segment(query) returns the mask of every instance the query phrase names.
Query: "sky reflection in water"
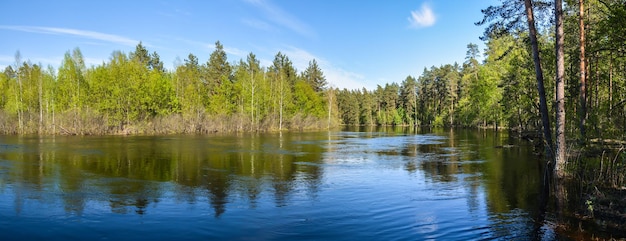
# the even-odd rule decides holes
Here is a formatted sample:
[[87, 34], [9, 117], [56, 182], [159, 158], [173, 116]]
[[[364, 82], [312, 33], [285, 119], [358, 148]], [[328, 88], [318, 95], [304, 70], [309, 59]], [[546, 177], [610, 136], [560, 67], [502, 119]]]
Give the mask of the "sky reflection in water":
[[[103, 239], [128, 240], [144, 239], [165, 240], [223, 239], [286, 240], [341, 240], [442, 239], [449, 240], [530, 238], [536, 232], [530, 214], [535, 213], [540, 180], [538, 166], [529, 147], [509, 139], [502, 133], [448, 130], [433, 133], [417, 134], [400, 131], [360, 132], [330, 132], [148, 137], [28, 137], [3, 136], [0, 140], [0, 230], [4, 240], [41, 239], [51, 240], [84, 239]], [[509, 148], [495, 148], [507, 144], [515, 144]], [[549, 228], [545, 235], [551, 236]]]

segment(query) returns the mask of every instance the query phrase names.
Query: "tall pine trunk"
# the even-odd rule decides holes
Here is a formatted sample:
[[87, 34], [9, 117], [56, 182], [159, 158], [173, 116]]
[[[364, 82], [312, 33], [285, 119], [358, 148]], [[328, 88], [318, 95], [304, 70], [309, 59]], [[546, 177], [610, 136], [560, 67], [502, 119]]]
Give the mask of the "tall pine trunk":
[[564, 46], [563, 13], [562, 0], [555, 0], [556, 37], [555, 49], [556, 53], [556, 130], [555, 173], [558, 178], [562, 178], [566, 175], [565, 166], [567, 158], [566, 156], [565, 119], [565, 96], [564, 94], [565, 90], [564, 86], [565, 76]]
[[579, 27], [580, 31], [579, 38], [580, 62], [580, 94], [579, 98], [580, 106], [579, 114], [580, 122], [579, 124], [580, 134], [581, 135], [580, 140], [584, 142], [586, 139], [586, 130], [585, 128], [587, 116], [587, 98], [586, 87], [587, 73], [586, 69], [587, 67], [586, 63], [585, 50], [585, 35], [584, 12], [584, 0], [579, 0]]
[[533, 9], [532, 5], [531, 0], [526, 0], [524, 1], [528, 25], [529, 25], [529, 35], [531, 43], [534, 64], [537, 83], [538, 92], [540, 100], [540, 110], [542, 121], [543, 129], [543, 133], [545, 141], [546, 153], [549, 159], [553, 154], [553, 144], [552, 140], [551, 127], [548, 114], [547, 102], [546, 98], [544, 85], [543, 80], [543, 73], [540, 60], [538, 43], [537, 38], [537, 31], [535, 26]]
[[283, 75], [281, 71], [280, 76], [280, 84], [279, 82], [280, 88], [279, 86], [280, 92], [280, 98], [279, 103], [280, 107], [279, 112], [279, 131], [282, 131], [283, 113], [283, 101], [284, 97], [283, 80]]

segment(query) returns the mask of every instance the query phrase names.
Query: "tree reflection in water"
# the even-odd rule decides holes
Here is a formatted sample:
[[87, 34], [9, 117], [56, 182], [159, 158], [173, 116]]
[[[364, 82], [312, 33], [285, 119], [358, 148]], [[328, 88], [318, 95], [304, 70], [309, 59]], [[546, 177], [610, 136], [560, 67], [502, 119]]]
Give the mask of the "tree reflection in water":
[[[13, 143], [0, 152], [0, 158], [6, 160], [17, 160], [10, 163], [10, 167], [4, 168], [0, 188], [5, 192], [9, 186], [15, 193], [15, 203], [22, 203], [32, 199], [42, 202], [56, 202], [55, 197], [59, 197], [66, 213], [81, 215], [89, 202], [107, 202], [111, 212], [125, 214], [133, 211], [142, 216], [167, 193], [171, 193], [173, 199], [193, 203], [207, 198], [213, 208], [214, 215], [218, 217], [225, 212], [230, 196], [241, 196], [247, 199], [250, 207], [254, 207], [262, 192], [272, 189], [276, 206], [283, 206], [296, 185], [315, 186], [322, 174], [321, 159], [324, 148], [318, 144], [315, 136], [283, 134], [270, 135], [249, 134], [245, 136], [213, 136], [209, 137], [189, 136], [153, 137], [16, 137]], [[22, 205], [16, 205], [15, 209], [20, 209]], [[316, 188], [308, 188], [312, 193]]]
[[351, 234], [354, 239], [377, 236], [381, 240], [438, 237], [465, 239], [533, 237], [533, 215], [536, 211], [540, 184], [540, 168], [531, 148], [505, 134], [490, 131], [446, 130], [408, 130], [401, 127], [337, 132], [246, 134], [200, 136], [102, 137], [5, 137], [0, 152], [0, 192], [5, 200], [14, 200], [1, 204], [15, 209], [16, 216], [32, 214], [36, 208], [57, 215], [59, 211], [70, 217], [97, 217], [112, 214], [107, 220], [120, 220], [120, 215], [129, 226], [140, 222], [129, 218], [138, 216], [147, 221], [177, 219], [178, 230], [197, 224], [212, 235], [199, 233], [197, 237], [236, 238], [256, 234], [243, 232], [241, 228], [266, 235], [288, 234], [285, 239], [306, 237], [333, 238]]

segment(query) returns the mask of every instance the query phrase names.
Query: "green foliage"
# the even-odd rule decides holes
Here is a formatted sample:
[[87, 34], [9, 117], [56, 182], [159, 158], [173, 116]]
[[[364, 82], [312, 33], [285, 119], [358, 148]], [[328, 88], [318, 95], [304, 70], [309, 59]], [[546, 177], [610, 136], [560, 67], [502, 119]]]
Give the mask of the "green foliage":
[[[510, 16], [512, 18], [490, 25], [483, 36], [487, 47], [482, 55], [476, 44], [468, 44], [465, 62], [461, 65], [451, 64], [426, 68], [414, 79], [409, 76], [399, 85], [394, 83], [382, 85], [373, 90], [341, 91], [338, 100], [339, 113], [343, 124], [414, 125], [483, 127], [506, 127], [522, 131], [542, 130], [539, 109], [539, 98], [534, 73], [534, 68], [524, 18], [514, 18], [523, 15], [521, 2], [503, 1], [501, 6], [493, 7], [485, 10], [486, 17], [484, 23], [488, 23], [497, 18]], [[588, 37], [587, 52], [592, 54], [589, 60], [587, 91], [589, 112], [587, 118], [591, 135], [599, 137], [614, 136], [624, 138], [626, 100], [626, 76], [624, 70], [623, 44], [626, 31], [622, 26], [626, 15], [624, 4], [618, 1], [589, 1], [588, 5], [587, 33]], [[540, 30], [538, 38], [544, 76], [555, 76], [555, 63], [554, 40], [547, 16], [549, 6], [541, 2], [535, 8]], [[577, 37], [569, 33], [565, 50], [568, 62], [566, 103], [567, 113], [575, 113], [578, 106], [578, 88]], [[566, 32], [577, 32], [577, 11], [566, 11]], [[573, 133], [578, 128], [575, 114], [569, 116], [567, 133]], [[546, 96], [554, 96], [554, 81], [545, 81]], [[353, 112], [357, 107], [353, 102], [358, 99], [358, 121]], [[548, 109], [553, 109], [553, 101], [548, 101]], [[477, 60], [484, 55], [484, 61]]]
[[233, 113], [235, 106], [234, 104], [236, 100], [232, 99], [233, 95], [233, 84], [230, 79], [232, 70], [231, 66], [227, 61], [227, 56], [222, 44], [218, 41], [215, 44], [215, 49], [213, 53], [211, 53], [209, 60], [203, 70], [203, 79], [205, 80], [206, 92], [206, 103], [209, 114], [228, 115]]
[[593, 218], [594, 210], [593, 201], [590, 199], [587, 200], [585, 202], [586, 207], [587, 205], [587, 209], [590, 213]]
[[200, 117], [201, 113], [204, 113], [203, 97], [204, 91], [203, 85], [201, 82], [201, 75], [197, 57], [193, 54], [189, 54], [187, 59], [185, 59], [185, 64], [178, 67], [175, 72], [176, 91], [178, 100], [182, 107], [182, 112], [185, 117], [189, 119], [193, 118], [197, 121]]
[[432, 126], [435, 127], [443, 127], [444, 125], [444, 117], [440, 115], [437, 115], [432, 123]]
[[404, 109], [401, 108], [397, 109], [391, 110], [390, 116], [392, 120], [392, 122], [391, 124], [395, 126], [400, 125], [401, 125], [405, 122], [403, 122], [405, 114], [405, 113]]
[[316, 60], [314, 59], [310, 61], [308, 66], [302, 75], [303, 79], [312, 87], [315, 92], [320, 93], [323, 91], [327, 84], [326, 79], [321, 69], [318, 65]]
[[454, 111], [459, 101], [458, 95], [460, 78], [459, 67], [456, 65], [444, 65], [440, 67], [431, 67], [431, 69], [424, 69], [423, 75], [418, 78], [417, 87], [417, 102], [418, 122], [428, 125], [432, 125], [438, 115], [441, 119], [439, 125], [446, 126], [450, 126], [454, 125]]
[[403, 118], [402, 122], [410, 125], [414, 125], [418, 117], [417, 89], [417, 80], [411, 76], [407, 76], [407, 78], [402, 82], [401, 87], [401, 99], [403, 114]]
[[294, 96], [296, 107], [299, 111], [298, 112], [317, 117], [324, 117], [324, 104], [322, 99], [314, 90], [310, 85], [303, 81], [296, 81], [294, 89]]
[[[86, 69], [81, 51], [79, 49], [75, 49], [72, 53], [66, 52], [62, 63], [58, 70], [57, 87], [55, 91], [56, 95], [56, 106], [58, 111], [64, 111], [70, 109], [78, 109], [82, 108], [86, 96], [85, 94], [87, 90], [87, 85], [84, 78], [84, 73]], [[81, 99], [81, 92], [83, 93]]]
[[[86, 129], [85, 120], [90, 119], [95, 123], [105, 123], [107, 131], [115, 133], [160, 121], [181, 125], [174, 131], [187, 132], [204, 132], [220, 130], [253, 131], [299, 128], [294, 120], [305, 122], [309, 117], [325, 123], [341, 123], [349, 125], [406, 125], [488, 127], [501, 126], [526, 131], [540, 130], [539, 100], [526, 28], [520, 1], [502, 1], [502, 5], [486, 9], [483, 24], [489, 24], [483, 37], [486, 47], [483, 54], [474, 43], [468, 43], [465, 62], [424, 68], [420, 76], [408, 76], [399, 83], [385, 83], [372, 90], [342, 90], [330, 88], [317, 61], [312, 59], [304, 71], [298, 73], [287, 56], [278, 52], [270, 66], [263, 66], [252, 52], [245, 60], [229, 62], [223, 45], [218, 41], [208, 60], [202, 61], [192, 54], [173, 70], [166, 70], [157, 52], [151, 52], [140, 42], [130, 54], [115, 51], [107, 62], [87, 68], [80, 49], [67, 51], [57, 71], [23, 61], [18, 52], [15, 65], [8, 66], [0, 76], [0, 107], [22, 134], [37, 124], [52, 133], [82, 133], [81, 128]], [[622, 1], [588, 1], [587, 30], [588, 75], [588, 109], [587, 124], [589, 136], [624, 138], [626, 123], [626, 78], [624, 50], [626, 9]], [[538, 37], [545, 77], [546, 96], [553, 96], [554, 82], [549, 80], [555, 73], [554, 38], [544, 2], [534, 0], [540, 33]], [[578, 58], [577, 39], [571, 34], [565, 47], [568, 63], [566, 103], [567, 113], [574, 113], [578, 107]], [[565, 26], [568, 32], [576, 33], [576, 11], [566, 11]], [[572, 134], [578, 126], [570, 123], [567, 132]], [[548, 100], [548, 109], [552, 109], [553, 102]], [[505, 21], [493, 22], [499, 18], [506, 18]], [[65, 132], [54, 127], [64, 127]]]
[[339, 114], [342, 120], [343, 124], [352, 125], [360, 125], [360, 108], [358, 98], [359, 94], [358, 91], [350, 91], [346, 89], [342, 89], [344, 90], [338, 91], [337, 97], [339, 112]]
[[375, 125], [376, 122], [374, 114], [375, 112], [376, 104], [373, 93], [368, 92], [364, 87], [361, 91], [359, 106], [360, 112], [360, 124], [367, 125]]
[[272, 116], [278, 116], [279, 128], [281, 130], [284, 117], [289, 116], [289, 114], [293, 108], [293, 102], [289, 100], [293, 100], [292, 88], [297, 76], [296, 71], [288, 57], [279, 52], [275, 56], [272, 66], [269, 68], [268, 73], [270, 80], [270, 89], [269, 98], [271, 101], [270, 105], [272, 110]]
[[[7, 92], [10, 81], [10, 76], [7, 72], [9, 71], [5, 70], [4, 72], [0, 73], [0, 90], [2, 90], [2, 92], [0, 92], [0, 109], [4, 109], [7, 102], [9, 98], [8, 97], [8, 93]], [[11, 67], [9, 66], [6, 68], [8, 69]]]
[[136, 61], [143, 65], [149, 66], [151, 58], [148, 51], [143, 45], [141, 41], [136, 47], [135, 51], [130, 53], [129, 57], [132, 61]]
[[143, 103], [147, 108], [146, 110], [149, 117], [166, 116], [175, 113], [179, 110], [178, 100], [176, 98], [172, 79], [170, 75], [165, 74], [158, 70], [156, 69], [149, 71], [149, 78], [146, 84], [146, 88], [147, 92], [144, 97]]
[[4, 80], [2, 85], [3, 87], [3, 100], [4, 104], [3, 106], [5, 111], [11, 114], [16, 115], [21, 107], [21, 103], [19, 99], [20, 91], [17, 73], [16, 74], [10, 66], [5, 69], [3, 76], [2, 74]]
[[[12, 121], [15, 116], [18, 124], [0, 123], [3, 133], [29, 133], [33, 132], [61, 134], [148, 133], [233, 131], [277, 130], [286, 127], [300, 129], [326, 127], [339, 121], [334, 120], [336, 113], [328, 112], [328, 108], [336, 108], [337, 103], [328, 104], [331, 98], [336, 98], [333, 91], [323, 91], [326, 84], [322, 71], [314, 59], [306, 72], [298, 74], [287, 56], [278, 53], [272, 66], [264, 68], [253, 53], [233, 67], [228, 61], [224, 48], [219, 41], [206, 64], [200, 65], [197, 57], [192, 54], [173, 71], [165, 70], [157, 52], [150, 53], [141, 42], [128, 55], [118, 51], [113, 52], [109, 60], [101, 65], [86, 67], [80, 48], [66, 53], [58, 71], [50, 68], [46, 72], [40, 66], [20, 61], [21, 57], [18, 51], [15, 67], [9, 65], [0, 76], [0, 109], [11, 116], [2, 120]], [[156, 130], [160, 126], [165, 130]]]

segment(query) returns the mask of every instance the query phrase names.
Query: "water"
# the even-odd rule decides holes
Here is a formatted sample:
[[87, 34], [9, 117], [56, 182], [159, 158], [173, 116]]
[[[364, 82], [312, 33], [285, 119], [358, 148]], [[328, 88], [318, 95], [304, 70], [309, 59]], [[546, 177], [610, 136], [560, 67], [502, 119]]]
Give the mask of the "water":
[[360, 132], [356, 131], [299, 133], [243, 134], [200, 136], [70, 137], [0, 136], [0, 240], [377, 240], [496, 240], [559, 239], [550, 222], [537, 226], [533, 220], [537, 210], [540, 181], [539, 164], [529, 144], [508, 138], [505, 133], [447, 130], [417, 134], [399, 131]]

